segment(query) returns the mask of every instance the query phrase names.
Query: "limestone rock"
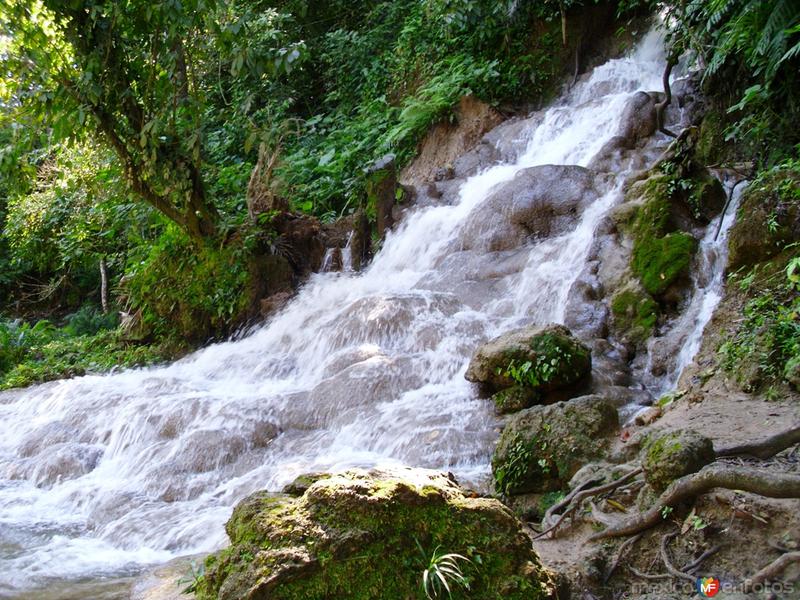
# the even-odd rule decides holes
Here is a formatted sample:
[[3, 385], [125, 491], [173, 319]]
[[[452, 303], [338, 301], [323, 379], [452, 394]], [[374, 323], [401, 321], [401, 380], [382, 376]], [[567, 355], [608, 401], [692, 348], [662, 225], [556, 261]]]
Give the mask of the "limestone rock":
[[226, 527], [232, 545], [207, 559], [205, 573], [197, 588], [199, 600], [290, 600], [419, 598], [423, 573], [434, 551], [462, 554], [470, 559], [460, 564], [471, 580], [470, 596], [487, 600], [499, 599], [540, 600], [553, 597], [552, 584], [519, 521], [497, 499], [469, 498], [447, 475], [422, 469], [397, 469], [389, 470], [354, 470], [314, 482], [299, 498], [258, 492], [239, 503]]
[[800, 186], [800, 176], [789, 170], [780, 170], [772, 173], [761, 181], [752, 183], [744, 193], [738, 213], [747, 217], [737, 220], [730, 231], [728, 269], [732, 271], [744, 266], [749, 266], [764, 261], [781, 252], [786, 245], [800, 238], [800, 203], [797, 199]]
[[545, 491], [563, 488], [573, 475], [584, 465], [601, 457], [608, 448], [611, 436], [619, 426], [617, 410], [610, 401], [598, 396], [584, 396], [572, 400], [547, 406], [537, 406], [518, 412], [511, 417], [501, 436], [492, 461], [492, 468], [498, 490], [506, 495]]
[[510, 414], [529, 407], [541, 402], [541, 394], [529, 387], [520, 385], [516, 385], [500, 391], [496, 393], [492, 396], [497, 414]]
[[524, 384], [533, 389], [544, 392], [566, 387], [578, 382], [588, 375], [591, 369], [591, 353], [589, 348], [572, 336], [568, 329], [560, 325], [526, 327], [506, 333], [479, 347], [472, 359], [465, 375], [467, 380], [485, 385], [496, 392], [519, 383], [508, 373], [510, 365], [520, 366], [531, 363], [524, 378]]
[[573, 165], [542, 165], [521, 170], [509, 181], [499, 184], [486, 200], [469, 215], [459, 238], [460, 246], [466, 249], [508, 250], [519, 246], [528, 236], [547, 237], [559, 234], [574, 228], [581, 210], [600, 195], [596, 188], [596, 174], [588, 169]]
[[711, 440], [693, 430], [686, 429], [667, 432], [657, 432], [647, 437], [640, 453], [640, 459], [645, 472], [645, 479], [657, 492], [661, 492], [674, 480], [697, 471], [714, 460], [715, 456], [713, 445]]
[[627, 147], [633, 147], [641, 140], [647, 138], [656, 131], [657, 125], [656, 110], [655, 106], [656, 102], [653, 96], [644, 91], [640, 91], [633, 95], [627, 103], [622, 113], [619, 137], [623, 139]]

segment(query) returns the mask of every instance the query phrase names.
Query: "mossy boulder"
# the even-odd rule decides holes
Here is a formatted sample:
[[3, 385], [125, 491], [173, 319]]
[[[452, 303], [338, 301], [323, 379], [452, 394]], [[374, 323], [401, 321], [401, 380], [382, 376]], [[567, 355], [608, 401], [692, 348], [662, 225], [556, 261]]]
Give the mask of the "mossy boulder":
[[497, 491], [507, 496], [533, 492], [541, 492], [563, 489], [572, 476], [584, 465], [602, 457], [608, 449], [611, 437], [619, 427], [617, 410], [610, 401], [600, 396], [593, 395], [545, 406], [535, 406], [521, 411], [511, 416], [501, 436], [493, 456], [492, 467]]
[[197, 587], [198, 600], [312, 600], [425, 599], [421, 578], [435, 551], [461, 554], [470, 560], [460, 562], [471, 589], [467, 592], [452, 582], [453, 598], [509, 599], [530, 600], [552, 598], [552, 584], [519, 521], [497, 500], [486, 498], [468, 498], [450, 476], [417, 468], [386, 470], [353, 470], [314, 482], [300, 498], [257, 493], [239, 503], [226, 527], [232, 545], [206, 560], [206, 570]]
[[493, 394], [492, 399], [495, 404], [496, 413], [500, 415], [513, 413], [530, 407], [542, 401], [542, 397], [541, 393], [527, 386], [521, 385], [515, 385]]
[[611, 327], [617, 336], [624, 341], [638, 346], [642, 344], [653, 335], [659, 314], [659, 306], [649, 294], [638, 284], [632, 282], [616, 292], [611, 301]]
[[638, 240], [634, 247], [631, 265], [634, 272], [639, 278], [645, 290], [649, 293], [657, 296], [663, 294], [674, 283], [680, 279], [688, 276], [692, 258], [697, 248], [697, 240], [689, 234], [684, 232], [672, 232], [660, 238], [645, 237]]
[[774, 171], [752, 183], [744, 192], [738, 212], [739, 217], [730, 231], [728, 265], [729, 271], [763, 262], [782, 252], [786, 246], [800, 238], [800, 172], [788, 169]]
[[706, 168], [697, 172], [691, 181], [690, 188], [687, 192], [686, 200], [694, 218], [704, 224], [708, 223], [723, 209], [727, 197], [724, 189], [719, 180], [712, 176]]
[[465, 374], [467, 380], [482, 384], [495, 392], [520, 384], [540, 392], [545, 392], [568, 387], [584, 379], [591, 372], [591, 350], [574, 337], [566, 327], [559, 325], [526, 327], [506, 333], [480, 346], [474, 355]]
[[686, 429], [667, 432], [657, 432], [647, 436], [640, 453], [640, 459], [645, 472], [645, 478], [648, 484], [658, 492], [662, 492], [673, 480], [698, 471], [715, 459], [715, 452], [711, 440], [693, 430]]

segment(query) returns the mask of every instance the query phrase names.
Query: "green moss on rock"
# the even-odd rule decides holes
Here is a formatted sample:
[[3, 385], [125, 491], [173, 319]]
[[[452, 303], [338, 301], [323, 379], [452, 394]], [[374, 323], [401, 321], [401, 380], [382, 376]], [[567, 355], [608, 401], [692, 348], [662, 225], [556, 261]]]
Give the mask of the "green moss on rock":
[[698, 471], [716, 458], [711, 440], [693, 430], [686, 429], [667, 432], [658, 432], [651, 435], [646, 439], [640, 454], [640, 459], [645, 472], [645, 478], [648, 484], [658, 492], [662, 492], [673, 480]]
[[530, 407], [541, 401], [541, 394], [528, 386], [516, 385], [496, 393], [492, 397], [496, 410], [497, 414], [510, 414]]
[[692, 259], [697, 247], [697, 240], [688, 233], [680, 232], [674, 232], [660, 238], [645, 237], [638, 240], [634, 247], [631, 266], [647, 292], [654, 295], [659, 295], [663, 293], [679, 278], [688, 275]]
[[465, 375], [467, 380], [483, 384], [495, 392], [517, 385], [523, 385], [539, 392], [545, 392], [567, 387], [578, 382], [588, 375], [591, 370], [591, 350], [574, 337], [568, 329], [560, 325], [549, 325], [542, 327], [536, 326], [515, 330], [502, 335], [479, 347], [472, 359]]
[[629, 285], [616, 292], [611, 301], [611, 311], [612, 315], [611, 326], [622, 339], [637, 344], [641, 344], [652, 336], [659, 314], [659, 307], [652, 297], [637, 285]]
[[781, 253], [785, 247], [800, 238], [800, 172], [794, 169], [782, 169], [769, 172], [752, 183], [743, 194], [738, 213], [739, 217], [730, 232], [728, 268], [733, 270], [765, 261]]
[[453, 598], [510, 599], [538, 600], [552, 597], [552, 585], [519, 522], [507, 508], [492, 498], [468, 498], [448, 476], [420, 469], [399, 469], [391, 471], [370, 471], [356, 470], [314, 482], [301, 497], [278, 497], [262, 493], [251, 496], [238, 505], [227, 527], [232, 546], [206, 559], [206, 570], [198, 586], [197, 597], [201, 600], [316, 600], [335, 598], [344, 600], [423, 599], [422, 576], [433, 551], [461, 553], [471, 561], [462, 565], [471, 585], [468, 593], [453, 585]]
[[607, 399], [597, 396], [584, 396], [568, 401], [546, 406], [536, 406], [516, 413], [509, 420], [496, 447], [492, 462], [492, 468], [497, 491], [505, 495], [512, 495], [561, 489], [582, 466], [602, 456], [607, 449], [612, 435], [619, 428], [617, 409]]

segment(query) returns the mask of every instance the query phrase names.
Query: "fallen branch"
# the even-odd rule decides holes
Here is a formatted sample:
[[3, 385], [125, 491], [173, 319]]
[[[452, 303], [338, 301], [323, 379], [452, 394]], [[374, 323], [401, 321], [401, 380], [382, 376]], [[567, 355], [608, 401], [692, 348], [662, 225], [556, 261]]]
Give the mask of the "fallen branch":
[[800, 498], [800, 475], [780, 474], [771, 474], [756, 468], [713, 464], [698, 472], [678, 479], [669, 486], [650, 509], [590, 537], [590, 541], [613, 537], [632, 535], [656, 525], [663, 520], [662, 511], [667, 506], [671, 507], [715, 488], [723, 488], [746, 491], [773, 498]]
[[[565, 511], [556, 522], [555, 524], [536, 535], [533, 539], [538, 539], [556, 530], [570, 513], [577, 508], [584, 499], [613, 490], [626, 483], [641, 473], [644, 470], [640, 467], [632, 471], [612, 482], [592, 488], [581, 490], [570, 494], [571, 498], [567, 502], [567, 498], [560, 502], [558, 506], [569, 505]], [[545, 520], [549, 517], [546, 513]]]
[[716, 451], [716, 457], [743, 456], [749, 456], [761, 459], [767, 459], [790, 447], [800, 443], [800, 424], [796, 424], [793, 428], [775, 435], [768, 437], [756, 442], [722, 448]]
[[794, 551], [783, 555], [759, 571], [750, 578], [746, 579], [744, 583], [744, 588], [745, 592], [750, 592], [757, 586], [765, 582], [771, 580], [781, 573], [792, 563], [800, 562], [800, 551]]
[[679, 532], [675, 532], [663, 536], [661, 541], [660, 550], [661, 558], [669, 573], [675, 577], [694, 583], [697, 578], [678, 569], [672, 564], [668, 551], [668, 543], [677, 536]]

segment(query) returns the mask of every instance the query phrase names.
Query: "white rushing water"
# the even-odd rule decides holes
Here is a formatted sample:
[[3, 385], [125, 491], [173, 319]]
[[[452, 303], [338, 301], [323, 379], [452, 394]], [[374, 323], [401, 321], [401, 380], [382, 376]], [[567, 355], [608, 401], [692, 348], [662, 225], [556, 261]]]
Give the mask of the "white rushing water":
[[523, 149], [513, 163], [493, 166], [466, 180], [453, 203], [421, 209], [407, 216], [363, 274], [317, 274], [281, 313], [245, 339], [213, 345], [171, 365], [104, 376], [89, 376], [0, 395], [0, 597], [47, 585], [51, 580], [118, 575], [179, 555], [212, 550], [226, 542], [223, 525], [236, 501], [258, 489], [278, 490], [300, 473], [351, 466], [400, 463], [453, 471], [460, 479], [479, 485], [488, 477], [490, 453], [499, 426], [488, 401], [479, 399], [462, 375], [477, 344], [515, 325], [563, 320], [567, 294], [586, 261], [598, 223], [619, 198], [626, 171], [605, 176], [594, 199], [560, 235], [498, 250], [480, 246], [493, 225], [479, 235], [467, 229], [494, 189], [527, 168], [544, 164], [586, 165], [618, 130], [622, 109], [634, 91], [659, 89], [663, 63], [659, 36], [650, 33], [630, 57], [612, 61], [598, 68], [557, 105], [528, 120], [522, 129]]

